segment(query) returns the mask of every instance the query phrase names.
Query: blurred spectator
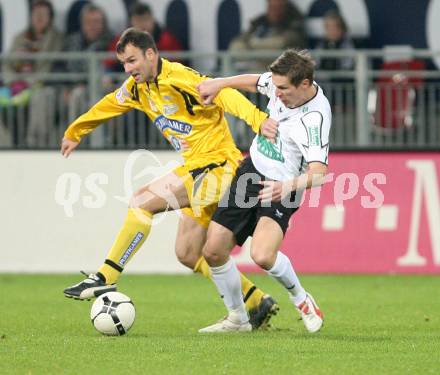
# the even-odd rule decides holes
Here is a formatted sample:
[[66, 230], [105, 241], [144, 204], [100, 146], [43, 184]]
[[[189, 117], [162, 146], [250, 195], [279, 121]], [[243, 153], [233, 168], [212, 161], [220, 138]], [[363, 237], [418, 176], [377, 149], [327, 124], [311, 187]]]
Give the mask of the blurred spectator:
[[[43, 86], [43, 80], [31, 76], [24, 78], [16, 79], [15, 73], [47, 73], [51, 71], [54, 65], [53, 60], [14, 60], [4, 66], [4, 81], [9, 87], [9, 92], [2, 90], [3, 94], [2, 102], [5, 103], [5, 91], [9, 95], [11, 104], [23, 105], [29, 103], [29, 122], [26, 139], [28, 146], [46, 146], [50, 138], [55, 136], [52, 127], [55, 122], [55, 89], [49, 85]], [[10, 52], [23, 52], [32, 53], [61, 51], [64, 36], [53, 27], [54, 11], [51, 3], [46, 0], [37, 0], [32, 2], [30, 24], [27, 29], [20, 33], [14, 38]]]
[[[72, 34], [67, 38], [65, 48], [66, 51], [76, 52], [81, 51], [106, 51], [113, 37], [108, 28], [105, 14], [101, 8], [92, 4], [87, 4], [81, 9], [80, 18], [80, 31]], [[86, 72], [88, 65], [86, 61], [70, 61], [67, 67], [70, 72]]]
[[[348, 33], [348, 29], [344, 19], [336, 10], [329, 10], [324, 16], [324, 21], [325, 37], [321, 40], [317, 42], [316, 49], [345, 49], [347, 50], [354, 49], [354, 45]], [[352, 57], [326, 57], [324, 58], [317, 58], [316, 61], [317, 68], [321, 70], [349, 70], [353, 68], [354, 63]]]
[[[229, 48], [232, 51], [268, 50], [280, 50], [290, 48], [295, 48], [300, 49], [306, 46], [306, 37], [303, 16], [295, 6], [287, 0], [267, 0], [267, 9], [265, 13], [252, 20], [249, 30], [241, 34], [231, 41]], [[247, 62], [244, 67], [264, 68], [272, 60], [271, 58], [267, 61], [260, 61], [257, 65]]]
[[[80, 31], [72, 34], [67, 38], [66, 43], [65, 50], [71, 52], [83, 52], [106, 51], [113, 37], [108, 28], [105, 14], [101, 8], [93, 4], [87, 4], [81, 9], [80, 18]], [[84, 79], [84, 82], [78, 85], [65, 95], [68, 102], [68, 113], [69, 121], [72, 121], [88, 107], [85, 83], [86, 79]], [[83, 60], [69, 61], [67, 64], [67, 69], [69, 72], [86, 73], [88, 69], [88, 63], [86, 59]]]
[[[178, 39], [168, 30], [161, 27], [155, 18], [149, 5], [135, 2], [130, 8], [129, 13], [129, 27], [133, 27], [140, 30], [149, 32], [153, 37], [157, 46], [160, 51], [180, 51], [184, 49]], [[106, 64], [109, 70], [114, 71], [123, 71], [122, 66], [114, 60], [106, 62]], [[109, 51], [116, 51], [116, 45], [121, 35], [117, 35], [112, 41], [109, 47]]]
[[161, 27], [155, 18], [149, 5], [141, 3], [136, 3], [130, 10], [130, 22], [131, 26], [141, 30], [149, 32], [154, 38], [157, 48], [161, 51], [178, 51], [183, 50], [183, 47], [177, 38], [167, 29]]

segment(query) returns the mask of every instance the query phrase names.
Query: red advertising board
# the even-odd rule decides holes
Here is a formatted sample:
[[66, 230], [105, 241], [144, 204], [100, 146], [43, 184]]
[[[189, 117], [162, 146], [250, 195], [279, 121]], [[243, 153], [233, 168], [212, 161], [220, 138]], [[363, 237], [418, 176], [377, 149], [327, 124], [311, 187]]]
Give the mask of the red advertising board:
[[[282, 251], [290, 257], [297, 271], [313, 273], [440, 273], [440, 191], [439, 187], [440, 167], [440, 153], [401, 153], [358, 152], [354, 153], [330, 153], [329, 180], [322, 188], [307, 192], [299, 210], [294, 215], [282, 246]], [[234, 252], [241, 269], [245, 271], [259, 271], [258, 267], [245, 260], [243, 252], [249, 250], [237, 248]]]

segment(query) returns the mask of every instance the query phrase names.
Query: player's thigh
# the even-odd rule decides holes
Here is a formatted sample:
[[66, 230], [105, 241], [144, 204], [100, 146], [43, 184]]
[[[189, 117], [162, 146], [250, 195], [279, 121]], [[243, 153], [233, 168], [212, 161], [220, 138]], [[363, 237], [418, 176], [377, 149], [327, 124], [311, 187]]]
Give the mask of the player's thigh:
[[137, 207], [142, 208], [153, 213], [158, 213], [167, 210], [174, 210], [189, 206], [189, 200], [183, 179], [179, 176], [173, 173], [169, 173], [153, 181], [140, 189], [134, 194], [130, 203], [130, 207]]
[[266, 216], [262, 216], [258, 221], [252, 237], [251, 248], [251, 256], [255, 263], [265, 269], [270, 269], [275, 262], [276, 256], [284, 236], [283, 232], [279, 224], [274, 220]]
[[224, 264], [228, 258], [230, 253], [236, 244], [234, 233], [229, 229], [218, 223], [212, 220], [208, 229], [207, 239], [205, 245], [203, 249], [203, 255], [207, 261], [211, 266], [218, 266]]
[[202, 254], [202, 249], [205, 243], [207, 234], [207, 228], [194, 219], [193, 217], [183, 214], [179, 221], [175, 247], [176, 256], [181, 263], [193, 269], [198, 260]]

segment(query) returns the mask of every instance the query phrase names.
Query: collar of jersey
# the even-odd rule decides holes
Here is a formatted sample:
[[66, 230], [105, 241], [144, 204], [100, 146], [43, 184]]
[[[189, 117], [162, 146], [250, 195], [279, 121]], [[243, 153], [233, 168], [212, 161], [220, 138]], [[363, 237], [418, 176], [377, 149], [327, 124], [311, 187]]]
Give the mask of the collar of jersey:
[[[169, 68], [170, 63], [169, 61], [159, 56], [157, 71], [157, 75], [155, 79], [154, 78], [154, 83], [157, 87], [158, 85], [158, 81], [162, 79], [168, 74], [170, 67]], [[149, 82], [146, 82], [146, 84], [149, 88]]]

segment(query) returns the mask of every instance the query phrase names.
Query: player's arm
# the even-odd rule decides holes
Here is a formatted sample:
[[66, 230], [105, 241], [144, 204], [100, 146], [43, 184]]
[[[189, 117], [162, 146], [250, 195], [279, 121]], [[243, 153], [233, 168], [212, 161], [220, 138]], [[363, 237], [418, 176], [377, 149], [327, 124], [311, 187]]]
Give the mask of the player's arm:
[[219, 92], [223, 89], [227, 88], [231, 88], [254, 93], [257, 92], [257, 83], [260, 76], [259, 74], [244, 74], [242, 75], [232, 76], [228, 77], [218, 78], [202, 81], [197, 87], [199, 93], [204, 105], [208, 105], [212, 103]]
[[327, 173], [328, 167], [326, 164], [319, 162], [310, 162], [307, 171], [294, 179], [285, 181], [259, 181], [263, 186], [259, 193], [259, 199], [263, 201], [279, 201], [292, 192], [296, 190], [303, 190], [321, 186], [325, 181], [325, 177]]
[[[260, 110], [242, 94], [236, 90], [231, 88], [224, 88], [216, 97], [213, 103], [221, 108], [225, 111], [241, 119], [251, 126], [251, 127], [255, 133], [259, 133], [261, 129], [269, 127], [276, 128], [277, 124], [274, 120], [268, 119], [268, 115]], [[197, 72], [187, 68], [185, 71], [185, 82], [187, 82], [187, 89], [194, 95], [200, 96], [197, 87], [205, 81], [212, 81], [204, 76], [199, 75]], [[249, 77], [254, 75], [245, 75], [248, 76], [247, 83], [243, 81], [240, 83], [243, 87], [247, 85], [250, 87], [250, 80]], [[251, 79], [255, 88], [259, 75], [255, 75], [255, 78]], [[276, 131], [273, 132], [273, 139], [276, 135]]]
[[261, 201], [279, 201], [293, 191], [298, 190], [302, 190], [320, 186], [324, 183], [328, 168], [329, 135], [331, 124], [331, 111], [329, 107], [324, 109], [320, 112], [316, 111], [309, 112], [300, 119], [303, 126], [298, 129], [291, 128], [291, 138], [295, 142], [295, 131], [302, 130], [302, 134], [297, 142], [306, 146], [301, 149], [304, 158], [308, 164], [308, 169], [301, 175], [291, 180], [281, 182], [279, 181], [265, 181], [259, 182], [264, 186], [259, 193]]
[[79, 117], [72, 123], [68, 127], [64, 134], [61, 146], [61, 152], [64, 157], [68, 157], [73, 150], [78, 146], [84, 136], [90, 133], [98, 126], [107, 120], [122, 114], [137, 106], [128, 90], [126, 81], [122, 87], [107, 95], [92, 107], [90, 110]]
[[273, 119], [268, 119], [268, 115], [260, 110], [240, 92], [231, 88], [226, 88], [221, 90], [214, 100], [214, 103], [220, 107], [226, 112], [231, 114], [245, 121], [252, 129], [255, 133], [259, 133], [262, 129], [262, 125], [268, 123], [273, 123], [277, 128], [277, 124]]
[[250, 92], [259, 92], [263, 94], [268, 94], [263, 90], [267, 90], [267, 85], [261, 86], [260, 82], [272, 77], [271, 74], [266, 73], [262, 75], [256, 74], [246, 74], [228, 77], [205, 80], [199, 83], [197, 87], [202, 100], [205, 105], [213, 102], [221, 107], [227, 112], [232, 114], [242, 119], [249, 124], [256, 133], [260, 132], [264, 136], [269, 140], [274, 142], [277, 134], [278, 123], [272, 119], [268, 118], [261, 121], [261, 117], [256, 119], [254, 116], [255, 110], [259, 111], [252, 103], [234, 89]]

